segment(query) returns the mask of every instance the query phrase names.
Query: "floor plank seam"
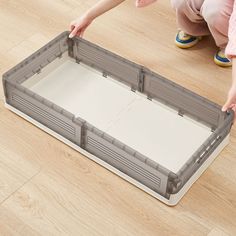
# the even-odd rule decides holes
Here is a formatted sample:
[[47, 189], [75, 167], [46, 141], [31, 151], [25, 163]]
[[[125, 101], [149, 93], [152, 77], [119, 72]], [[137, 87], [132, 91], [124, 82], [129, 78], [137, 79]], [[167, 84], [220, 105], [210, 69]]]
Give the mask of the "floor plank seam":
[[39, 171], [36, 172], [38, 173], [36, 173], [28, 179], [20, 186], [8, 196], [0, 202], [0, 206], [1, 206], [13, 195], [24, 186], [28, 183], [41, 172], [42, 169], [40, 167]]

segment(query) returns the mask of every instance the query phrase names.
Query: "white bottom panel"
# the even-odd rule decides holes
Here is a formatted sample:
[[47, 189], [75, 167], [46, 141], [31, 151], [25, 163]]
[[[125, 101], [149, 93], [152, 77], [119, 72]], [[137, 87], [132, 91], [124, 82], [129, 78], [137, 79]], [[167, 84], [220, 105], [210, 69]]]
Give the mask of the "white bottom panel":
[[73, 148], [97, 163], [103, 166], [109, 170], [113, 172], [119, 176], [125, 179], [139, 188], [143, 190], [164, 203], [170, 206], [172, 206], [176, 205], [189, 189], [192, 185], [201, 175], [219, 154], [226, 145], [228, 144], [229, 140], [229, 135], [226, 137], [207, 160], [189, 180], [177, 194], [170, 195], [170, 199], [167, 199], [155, 192], [139, 182], [118, 170], [112, 166], [101, 160], [95, 156], [82, 149], [78, 146], [63, 137], [35, 120], [18, 110], [8, 104], [5, 104], [6, 107], [17, 114], [35, 125], [46, 132]]
[[160, 103], [148, 100], [147, 98], [138, 93], [131, 92], [130, 88], [124, 86], [110, 78], [104, 78], [100, 72], [96, 71], [85, 65], [76, 63], [72, 60], [66, 58], [58, 59], [51, 63], [38, 74], [25, 81], [23, 85], [43, 97], [75, 115], [85, 120], [97, 128], [123, 143], [171, 171], [177, 173], [195, 152], [207, 139], [212, 134], [210, 128], [204, 126], [197, 122], [186, 117], [182, 117], [168, 107]]

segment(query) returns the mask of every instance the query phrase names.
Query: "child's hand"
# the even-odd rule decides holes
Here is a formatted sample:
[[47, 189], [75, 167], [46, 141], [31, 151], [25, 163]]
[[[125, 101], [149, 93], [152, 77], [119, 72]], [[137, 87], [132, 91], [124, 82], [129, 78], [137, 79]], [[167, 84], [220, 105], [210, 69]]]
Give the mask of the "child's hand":
[[228, 93], [228, 97], [226, 102], [222, 108], [222, 111], [225, 112], [230, 109], [232, 109], [234, 111], [235, 115], [235, 122], [236, 120], [236, 57], [234, 56], [230, 59], [232, 59], [232, 81], [233, 79], [232, 85]]
[[234, 84], [229, 91], [228, 94], [228, 98], [226, 102], [222, 108], [222, 111], [225, 112], [230, 109], [232, 109], [236, 114], [236, 87]]
[[70, 26], [71, 30], [71, 32], [69, 36], [69, 38], [71, 38], [75, 36], [78, 36], [83, 37], [84, 32], [88, 26], [92, 23], [92, 20], [85, 16], [83, 16], [71, 22]]

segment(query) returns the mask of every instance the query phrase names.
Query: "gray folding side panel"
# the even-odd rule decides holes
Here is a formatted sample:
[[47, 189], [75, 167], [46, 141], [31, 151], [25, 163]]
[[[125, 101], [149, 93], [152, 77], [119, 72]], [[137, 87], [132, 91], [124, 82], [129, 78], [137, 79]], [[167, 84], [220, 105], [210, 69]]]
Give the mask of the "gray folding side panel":
[[188, 90], [170, 81], [155, 73], [145, 69], [144, 72], [145, 77], [144, 78], [144, 83], [143, 92], [149, 97], [160, 101], [171, 107], [172, 107], [178, 111], [180, 115], [186, 115], [191, 117], [196, 120], [205, 124], [213, 129], [216, 129], [225, 116], [221, 111], [219, 106]]
[[7, 103], [11, 105], [24, 113], [30, 117], [56, 132], [77, 145], [81, 145], [81, 128], [84, 122], [82, 119], [76, 118], [70, 113], [60, 107], [45, 99], [36, 94], [20, 85], [14, 86], [7, 83], [8, 89], [7, 91], [8, 97]]
[[35, 93], [20, 84], [33, 75], [40, 72], [41, 69], [68, 50], [68, 33], [64, 32], [53, 40], [3, 75], [3, 85], [6, 102], [54, 131], [71, 141], [79, 145], [81, 142], [81, 127], [84, 122], [83, 120], [78, 118], [76, 119], [72, 114], [53, 103], [41, 97]]
[[224, 122], [218, 127], [215, 131], [198, 149], [192, 156], [184, 166], [179, 170], [176, 176], [176, 177], [180, 182], [181, 180], [181, 185], [176, 189], [172, 189], [172, 193], [175, 193], [179, 191], [182, 187], [189, 179], [201, 166], [211, 155], [224, 139], [229, 133], [232, 125], [232, 119], [234, 116], [234, 112], [230, 111], [227, 115]]
[[215, 130], [218, 126], [225, 118], [225, 114], [221, 112], [219, 105], [216, 104], [168, 80], [144, 67], [134, 63], [108, 51], [81, 38], [77, 38], [69, 40], [69, 55], [77, 60], [77, 62], [82, 62], [92, 67], [101, 71], [105, 76], [107, 75], [129, 86], [132, 90], [136, 90], [147, 95], [148, 98], [155, 99], [175, 109], [181, 115], [186, 115], [206, 125]]
[[93, 154], [112, 166], [148, 187], [154, 191], [157, 192], [163, 196], [168, 198], [167, 189], [167, 182], [170, 171], [160, 166], [156, 163], [148, 158], [144, 156], [122, 143], [103, 132], [97, 129], [90, 124], [86, 123], [85, 140], [85, 150]]
[[118, 80], [130, 86], [134, 90], [138, 90], [140, 77], [142, 76], [141, 69], [142, 67], [125, 59], [91, 43], [81, 38], [75, 38], [73, 45], [73, 56], [78, 62], [82, 62], [101, 71], [105, 76], [110, 76], [117, 80]]
[[3, 75], [3, 81], [4, 83], [6, 79], [12, 81], [10, 82], [22, 83], [36, 73], [40, 73], [41, 69], [54, 60], [59, 57], [65, 52], [68, 51], [68, 42], [67, 44], [68, 37], [68, 33], [64, 32], [54, 39], [49, 43], [37, 51], [7, 72]]

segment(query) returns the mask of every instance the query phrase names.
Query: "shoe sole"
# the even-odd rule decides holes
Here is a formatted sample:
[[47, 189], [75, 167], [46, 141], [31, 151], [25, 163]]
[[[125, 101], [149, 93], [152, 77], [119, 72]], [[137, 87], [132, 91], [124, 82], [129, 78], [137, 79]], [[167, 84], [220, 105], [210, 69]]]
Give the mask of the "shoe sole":
[[219, 60], [214, 57], [214, 60], [215, 64], [221, 67], [232, 67], [232, 62], [227, 63], [219, 61]]
[[185, 43], [181, 43], [175, 40], [175, 45], [180, 48], [182, 49], [186, 49], [190, 48], [194, 46], [200, 41], [201, 41], [202, 37], [198, 37], [196, 40], [190, 43], [184, 44]]

